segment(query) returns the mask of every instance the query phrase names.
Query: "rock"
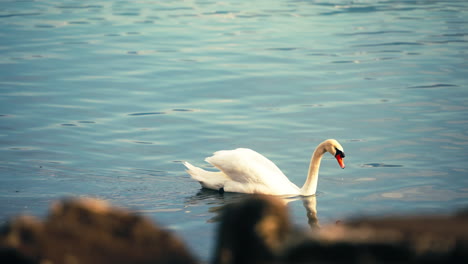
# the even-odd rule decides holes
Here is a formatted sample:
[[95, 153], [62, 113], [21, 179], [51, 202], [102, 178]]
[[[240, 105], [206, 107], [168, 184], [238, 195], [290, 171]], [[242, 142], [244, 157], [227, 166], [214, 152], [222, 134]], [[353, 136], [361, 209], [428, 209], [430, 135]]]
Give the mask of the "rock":
[[[309, 200], [305, 202], [307, 213], [313, 218], [311, 229], [298, 231], [292, 228], [284, 200], [272, 196], [258, 195], [248, 195], [241, 202], [227, 205], [222, 213], [218, 229], [217, 242], [212, 262], [216, 264], [259, 263], [293, 264], [310, 263], [468, 263], [468, 211], [453, 216], [435, 215], [372, 218], [364, 218], [339, 222], [321, 227], [316, 222], [315, 200]], [[0, 228], [0, 263], [45, 264], [57, 263], [61, 264], [128, 263], [198, 263], [182, 242], [170, 232], [162, 229], [146, 218], [126, 210], [112, 207], [103, 201], [92, 199], [70, 199], [61, 201], [54, 205], [46, 219], [42, 220], [27, 216], [18, 217]]]
[[318, 230], [305, 240], [296, 241], [287, 246], [282, 257], [283, 263], [343, 263], [468, 263], [468, 219], [467, 215], [441, 216], [428, 216], [409, 216], [378, 218], [363, 218], [324, 227]]
[[181, 241], [168, 231], [163, 230], [144, 217], [122, 209], [111, 207], [102, 201], [93, 199], [72, 199], [61, 201], [53, 206], [48, 217], [43, 221], [30, 217], [20, 217], [2, 227], [0, 233], [0, 259], [2, 263], [62, 263], [66, 264], [123, 263], [196, 263], [194, 258]]
[[221, 221], [219, 225], [217, 243], [213, 263], [220, 264], [226, 264], [271, 263], [277, 259], [277, 254], [285, 241], [290, 231], [290, 226], [288, 214], [284, 202], [276, 197], [263, 195], [249, 195], [247, 198], [238, 203], [227, 205], [222, 212]]
[[468, 263], [468, 212], [452, 216], [409, 216], [374, 218], [364, 218], [347, 221], [340, 221], [335, 224], [320, 227], [316, 222], [310, 223], [310, 219], [317, 219], [314, 200], [304, 200], [308, 214], [315, 216], [309, 217], [310, 231], [293, 229], [288, 219], [288, 215], [284, 200], [271, 196], [253, 195], [236, 204], [226, 206], [222, 215], [219, 227], [217, 246], [213, 263], [217, 264], [250, 263], [279, 263], [283, 264], [318, 263]]

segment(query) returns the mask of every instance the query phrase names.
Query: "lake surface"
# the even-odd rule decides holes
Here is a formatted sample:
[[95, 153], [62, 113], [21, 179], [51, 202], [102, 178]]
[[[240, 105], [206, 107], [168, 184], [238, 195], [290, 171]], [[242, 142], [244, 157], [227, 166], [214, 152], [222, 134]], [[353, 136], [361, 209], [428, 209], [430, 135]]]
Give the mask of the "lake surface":
[[[177, 233], [203, 261], [211, 255], [219, 208], [245, 196], [240, 194], [221, 194], [204, 190], [186, 174], [181, 161], [208, 168], [203, 159], [218, 150], [242, 147], [252, 148], [273, 160], [294, 183], [301, 186], [305, 180], [311, 154], [318, 143], [328, 138], [337, 138], [346, 151], [346, 169], [342, 170], [330, 154], [322, 162], [316, 203], [320, 225], [362, 215], [386, 215], [416, 213], [451, 213], [468, 205], [468, 66], [468, 1], [254, 1], [131, 1], [2, 1], [0, 12], [0, 222], [22, 212], [43, 216], [52, 200], [68, 196], [95, 197], [138, 211]], [[307, 229], [307, 214], [302, 200], [289, 202], [291, 217], [296, 225]]]

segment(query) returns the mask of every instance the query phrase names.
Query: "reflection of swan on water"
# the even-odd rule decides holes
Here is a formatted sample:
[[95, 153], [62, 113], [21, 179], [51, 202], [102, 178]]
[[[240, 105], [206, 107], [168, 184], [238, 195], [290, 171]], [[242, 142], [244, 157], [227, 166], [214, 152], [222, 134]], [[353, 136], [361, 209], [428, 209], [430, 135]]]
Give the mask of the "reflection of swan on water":
[[316, 195], [312, 196], [302, 197], [302, 201], [307, 213], [308, 222], [309, 226], [313, 229], [318, 228], [320, 227], [319, 222], [317, 215], [317, 211], [316, 206], [317, 206]]
[[190, 196], [185, 199], [185, 206], [188, 207], [200, 206], [201, 205], [208, 206], [208, 210], [206, 212], [214, 215], [210, 217], [206, 222], [211, 223], [219, 222], [220, 215], [225, 207], [230, 204], [238, 202], [245, 198], [245, 194], [237, 193], [226, 193], [222, 194], [217, 191], [206, 189], [201, 189], [194, 195]]
[[327, 152], [331, 153], [337, 160], [341, 168], [345, 167], [343, 160], [344, 156], [343, 148], [335, 139], [328, 139], [318, 145], [313, 154], [311, 159], [308, 176], [302, 188], [300, 188], [291, 182], [274, 163], [262, 155], [252, 150], [243, 148], [232, 150], [224, 150], [215, 152], [213, 156], [204, 159], [209, 163], [221, 170], [217, 172], [207, 171], [194, 166], [187, 162], [183, 162], [187, 168], [187, 172], [205, 188], [216, 190], [223, 192], [258, 193], [277, 195], [312, 195], [316, 193], [319, 169], [322, 157]]
[[[239, 202], [250, 197], [250, 194], [232, 193], [226, 193], [222, 194], [216, 191], [206, 189], [202, 189], [196, 194], [186, 198], [185, 206], [193, 206], [201, 204], [204, 204], [209, 206], [207, 213], [215, 214], [206, 221], [212, 223], [219, 222], [221, 214], [225, 207]], [[319, 227], [319, 221], [317, 216], [316, 201], [316, 195], [311, 196], [298, 196], [272, 197], [272, 199], [276, 199], [286, 206], [290, 203], [301, 200], [306, 211], [308, 222], [311, 228], [315, 228]]]

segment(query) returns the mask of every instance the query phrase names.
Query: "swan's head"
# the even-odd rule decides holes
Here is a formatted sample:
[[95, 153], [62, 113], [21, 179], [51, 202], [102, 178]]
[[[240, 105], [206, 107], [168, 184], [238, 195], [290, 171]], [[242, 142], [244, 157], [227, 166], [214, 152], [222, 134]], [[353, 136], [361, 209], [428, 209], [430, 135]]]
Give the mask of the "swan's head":
[[344, 169], [345, 167], [345, 165], [343, 159], [345, 156], [345, 154], [343, 148], [337, 140], [333, 139], [328, 139], [321, 144], [327, 152], [331, 153], [336, 159], [341, 168]]

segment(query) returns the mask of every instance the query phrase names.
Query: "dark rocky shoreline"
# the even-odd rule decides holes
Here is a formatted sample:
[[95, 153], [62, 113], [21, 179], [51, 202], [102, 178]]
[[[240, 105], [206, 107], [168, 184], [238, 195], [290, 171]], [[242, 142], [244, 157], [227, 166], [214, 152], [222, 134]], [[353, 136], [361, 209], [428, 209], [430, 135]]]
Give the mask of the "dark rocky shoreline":
[[[409, 216], [350, 220], [311, 230], [297, 230], [292, 227], [286, 207], [280, 199], [270, 196], [250, 195], [240, 202], [226, 206], [220, 220], [216, 247], [211, 263], [235, 263], [468, 263], [468, 215], [466, 211], [455, 215]], [[67, 264], [122, 263], [200, 263], [178, 237], [142, 216], [127, 210], [113, 207], [102, 201], [91, 199], [65, 199], [54, 204], [44, 221], [28, 216], [21, 216], [10, 221], [0, 228], [0, 263], [63, 263]]]

